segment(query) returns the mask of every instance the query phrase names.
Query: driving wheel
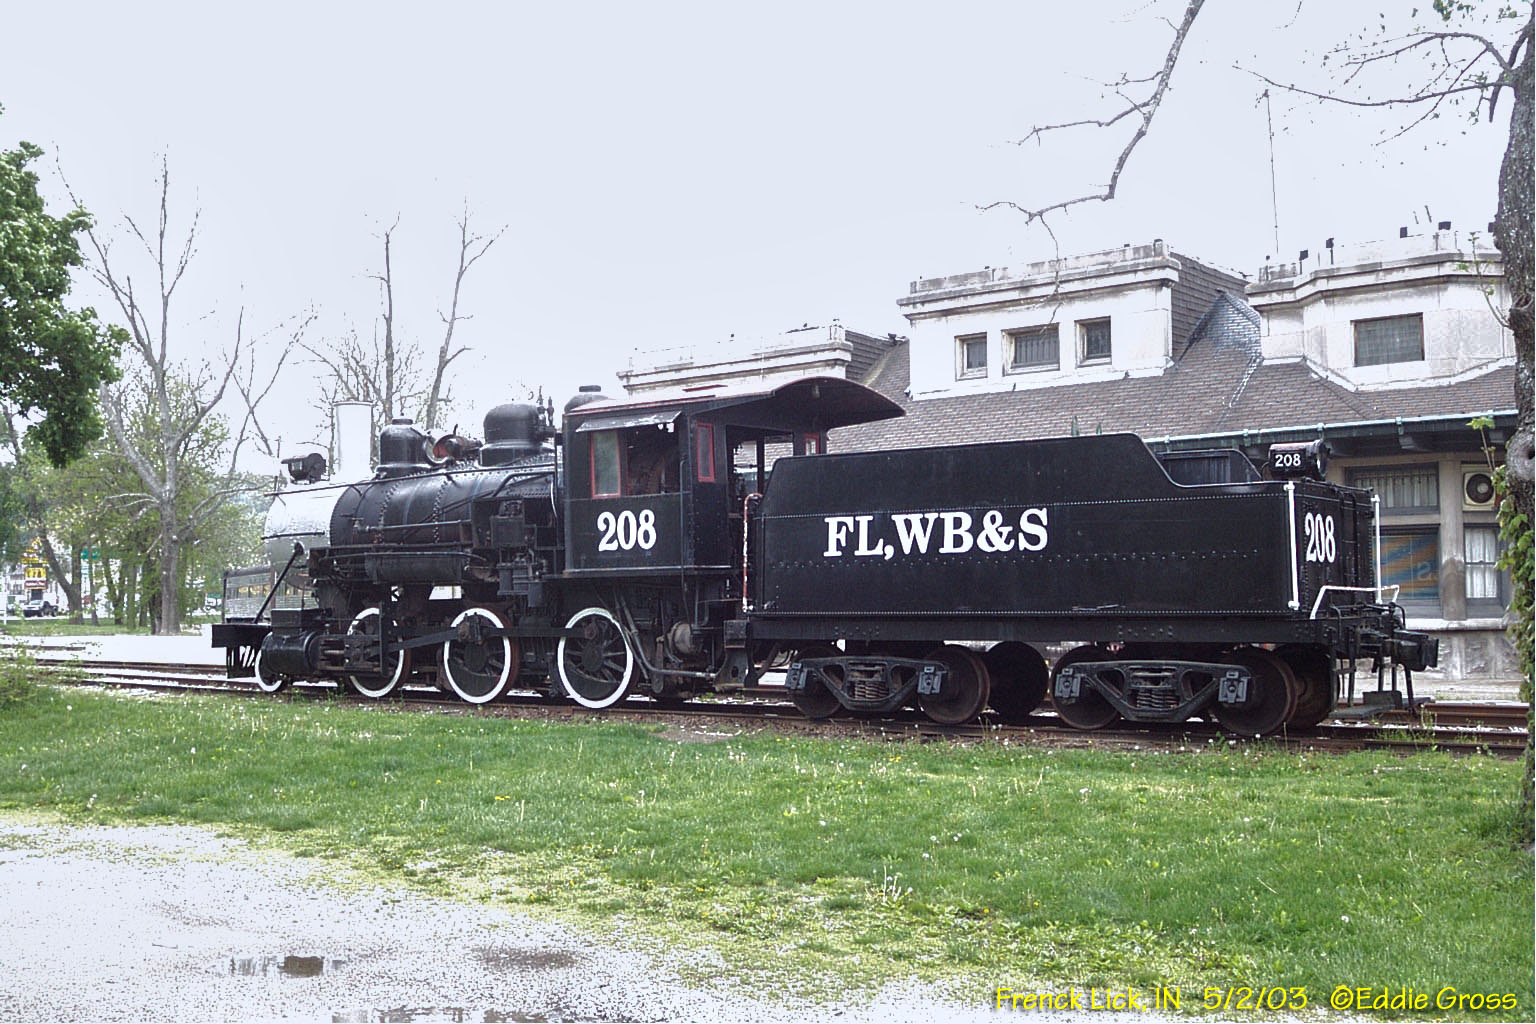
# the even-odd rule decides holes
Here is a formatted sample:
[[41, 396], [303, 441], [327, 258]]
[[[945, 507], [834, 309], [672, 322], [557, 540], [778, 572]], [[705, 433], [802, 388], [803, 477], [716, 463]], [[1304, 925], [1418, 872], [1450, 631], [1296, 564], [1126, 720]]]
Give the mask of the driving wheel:
[[[410, 653], [402, 648], [396, 655], [393, 665], [385, 672], [377, 674], [349, 675], [347, 680], [351, 688], [359, 694], [374, 699], [381, 699], [394, 692], [409, 672]], [[361, 610], [353, 619], [348, 630], [349, 635], [364, 635], [378, 637], [382, 621], [381, 612], [376, 605]]]
[[621, 627], [615, 617], [603, 607], [589, 607], [576, 612], [566, 624], [566, 631], [577, 630], [578, 636], [565, 636], [559, 642], [556, 659], [559, 677], [567, 695], [582, 706], [593, 709], [607, 708], [625, 697], [634, 674], [634, 656]]
[[443, 643], [441, 661], [443, 675], [450, 690], [461, 699], [472, 704], [488, 703], [501, 695], [516, 678], [520, 652], [514, 640], [508, 636], [484, 637], [481, 631], [505, 629], [505, 622], [494, 610], [482, 607], [470, 607], [461, 612], [450, 624], [456, 635]]

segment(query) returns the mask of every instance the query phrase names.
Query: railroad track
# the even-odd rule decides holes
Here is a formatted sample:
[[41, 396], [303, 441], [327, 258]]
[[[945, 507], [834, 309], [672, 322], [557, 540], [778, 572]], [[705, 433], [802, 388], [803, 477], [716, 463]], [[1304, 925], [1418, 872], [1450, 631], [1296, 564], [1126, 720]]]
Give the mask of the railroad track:
[[[531, 693], [513, 693], [492, 704], [475, 708], [433, 687], [408, 685], [383, 702], [363, 701], [371, 706], [430, 709], [442, 713], [483, 714], [507, 717], [649, 721], [684, 720], [702, 725], [757, 726], [792, 732], [850, 734], [909, 740], [1001, 741], [1074, 748], [1192, 749], [1248, 743], [1289, 749], [1339, 752], [1372, 749], [1412, 752], [1432, 750], [1513, 758], [1524, 755], [1529, 706], [1513, 702], [1426, 702], [1417, 718], [1404, 710], [1383, 711], [1371, 717], [1329, 721], [1312, 730], [1252, 741], [1231, 737], [1213, 723], [1195, 721], [1083, 732], [1066, 726], [1048, 712], [1033, 715], [1023, 724], [1009, 725], [987, 720], [963, 726], [943, 726], [908, 708], [876, 719], [843, 715], [822, 721], [809, 721], [771, 687], [754, 688], [748, 699], [687, 701], [661, 709], [647, 698], [633, 698], [598, 712]], [[81, 660], [45, 655], [35, 658], [38, 665], [64, 671], [54, 681], [70, 684], [177, 693], [203, 693], [266, 697], [250, 681], [226, 679], [219, 665]], [[327, 682], [294, 683], [284, 694], [302, 700], [343, 698], [362, 701]]]

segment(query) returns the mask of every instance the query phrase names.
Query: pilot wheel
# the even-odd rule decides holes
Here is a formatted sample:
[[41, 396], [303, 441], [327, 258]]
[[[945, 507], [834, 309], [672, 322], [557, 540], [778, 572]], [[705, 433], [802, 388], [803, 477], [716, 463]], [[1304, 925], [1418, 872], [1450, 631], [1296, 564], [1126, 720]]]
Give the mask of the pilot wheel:
[[291, 680], [287, 677], [278, 674], [265, 672], [262, 652], [258, 649], [253, 664], [253, 675], [255, 684], [260, 691], [269, 694], [275, 694], [280, 692], [288, 686]]

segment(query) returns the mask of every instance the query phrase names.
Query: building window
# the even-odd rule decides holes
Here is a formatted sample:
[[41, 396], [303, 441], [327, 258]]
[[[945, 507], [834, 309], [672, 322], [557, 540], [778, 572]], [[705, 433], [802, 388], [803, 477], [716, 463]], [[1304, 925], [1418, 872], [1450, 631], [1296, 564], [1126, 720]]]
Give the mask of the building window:
[[1355, 343], [1355, 366], [1366, 366], [1420, 360], [1424, 360], [1422, 314], [1354, 321]]
[[1469, 605], [1492, 611], [1502, 609], [1501, 574], [1496, 564], [1499, 556], [1498, 527], [1492, 524], [1467, 524], [1464, 528], [1464, 556], [1466, 580], [1466, 595]]
[[1439, 610], [1439, 547], [1438, 526], [1423, 529], [1384, 531], [1381, 538], [1382, 583], [1387, 586], [1396, 585], [1400, 587], [1396, 600], [1407, 609], [1422, 612]]
[[1382, 516], [1439, 512], [1438, 473], [1435, 465], [1363, 469], [1350, 472], [1351, 486], [1373, 490], [1380, 496]]
[[1081, 341], [1081, 361], [1085, 363], [1110, 360], [1112, 354], [1111, 343], [1111, 324], [1108, 318], [1095, 320], [1079, 321], [1078, 325]]
[[1059, 337], [1057, 325], [1051, 324], [1007, 333], [1009, 355], [1006, 369], [1010, 372], [1033, 369], [1059, 367]]
[[983, 377], [987, 376], [987, 334], [977, 334], [957, 338], [958, 354], [958, 377], [962, 378]]

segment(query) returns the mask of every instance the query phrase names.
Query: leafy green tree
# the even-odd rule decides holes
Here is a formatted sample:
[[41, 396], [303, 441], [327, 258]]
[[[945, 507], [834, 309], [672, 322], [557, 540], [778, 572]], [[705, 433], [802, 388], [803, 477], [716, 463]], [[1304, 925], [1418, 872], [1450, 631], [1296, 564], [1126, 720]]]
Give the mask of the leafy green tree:
[[28, 167], [43, 151], [29, 142], [20, 142], [15, 149], [0, 151], [0, 403], [24, 417], [41, 416], [30, 430], [54, 465], [62, 465], [80, 454], [103, 430], [96, 402], [98, 387], [116, 377], [114, 361], [124, 335], [121, 330], [99, 323], [92, 308], [70, 309], [63, 303], [70, 286], [70, 270], [83, 262], [76, 236], [90, 226], [90, 216], [79, 207], [58, 218], [49, 214], [38, 190], [38, 177]]

